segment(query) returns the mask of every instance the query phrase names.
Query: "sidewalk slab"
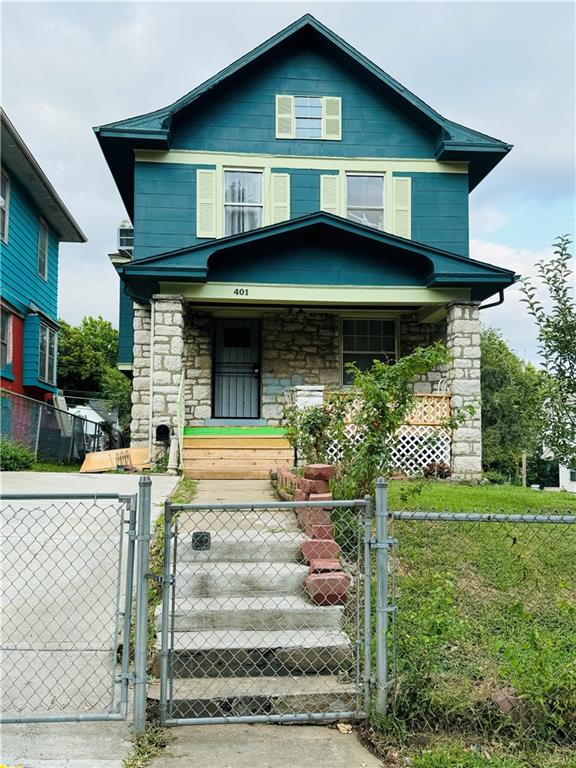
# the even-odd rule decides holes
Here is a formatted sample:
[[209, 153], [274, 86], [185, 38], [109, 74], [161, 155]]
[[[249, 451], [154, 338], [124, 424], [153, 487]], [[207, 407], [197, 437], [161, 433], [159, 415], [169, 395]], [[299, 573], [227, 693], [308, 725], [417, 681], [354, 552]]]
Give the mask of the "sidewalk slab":
[[381, 768], [384, 764], [362, 745], [354, 732], [343, 734], [336, 729], [324, 726], [296, 725], [217, 725], [197, 727], [188, 726], [169, 729], [175, 738], [162, 757], [153, 758], [148, 768], [190, 768], [195, 765], [204, 768], [277, 768], [281, 766], [292, 768]]

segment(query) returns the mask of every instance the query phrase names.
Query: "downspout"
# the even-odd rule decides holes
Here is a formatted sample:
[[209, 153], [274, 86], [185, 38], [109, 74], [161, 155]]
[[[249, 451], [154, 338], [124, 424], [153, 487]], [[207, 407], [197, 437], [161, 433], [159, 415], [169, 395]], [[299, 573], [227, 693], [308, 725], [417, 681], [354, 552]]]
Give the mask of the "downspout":
[[501, 305], [504, 301], [504, 290], [500, 288], [499, 293], [499, 297], [497, 301], [485, 305], [481, 305], [478, 307], [478, 311], [493, 307]]
[[153, 404], [154, 386], [153, 382], [154, 378], [154, 360], [155, 338], [155, 302], [153, 298], [150, 299], [151, 307], [150, 336], [150, 354], [149, 377], [149, 437], [148, 444], [149, 462], [152, 462], [153, 430]]

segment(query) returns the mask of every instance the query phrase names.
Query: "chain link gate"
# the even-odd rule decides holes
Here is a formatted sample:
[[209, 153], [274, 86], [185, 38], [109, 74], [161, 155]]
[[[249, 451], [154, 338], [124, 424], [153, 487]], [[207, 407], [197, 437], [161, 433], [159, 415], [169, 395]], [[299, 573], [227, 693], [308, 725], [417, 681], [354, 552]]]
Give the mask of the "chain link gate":
[[150, 685], [149, 696], [158, 699], [161, 725], [256, 722], [297, 722], [354, 719], [365, 717], [370, 705], [371, 651], [371, 559], [373, 514], [370, 498], [350, 501], [274, 502], [246, 504], [165, 504], [163, 599], [156, 618], [159, 634], [154, 673], [160, 677], [159, 686]]
[[102, 494], [4, 494], [0, 499], [2, 527], [1, 555], [2, 597], [2, 623], [0, 652], [3, 674], [1, 723], [90, 721], [126, 719], [128, 711], [129, 659], [137, 505], [137, 495]]

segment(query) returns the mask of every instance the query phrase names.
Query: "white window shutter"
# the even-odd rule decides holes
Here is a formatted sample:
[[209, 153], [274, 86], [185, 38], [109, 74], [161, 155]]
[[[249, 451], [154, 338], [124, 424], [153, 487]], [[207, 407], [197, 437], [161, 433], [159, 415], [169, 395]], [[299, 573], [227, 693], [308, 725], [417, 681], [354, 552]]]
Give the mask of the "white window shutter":
[[411, 177], [395, 177], [393, 180], [393, 212], [394, 234], [407, 239], [411, 238]]
[[294, 138], [295, 133], [294, 96], [290, 95], [276, 95], [276, 138]]
[[339, 175], [335, 174], [329, 175], [320, 175], [320, 206], [321, 210], [335, 215], [339, 215]]
[[270, 221], [273, 224], [288, 220], [290, 217], [290, 174], [286, 173], [271, 173], [271, 214]]
[[216, 170], [197, 169], [196, 174], [197, 216], [196, 227], [198, 238], [216, 238]]
[[322, 101], [323, 107], [323, 138], [330, 140], [341, 140], [341, 135], [342, 131], [341, 126], [341, 97], [323, 97]]

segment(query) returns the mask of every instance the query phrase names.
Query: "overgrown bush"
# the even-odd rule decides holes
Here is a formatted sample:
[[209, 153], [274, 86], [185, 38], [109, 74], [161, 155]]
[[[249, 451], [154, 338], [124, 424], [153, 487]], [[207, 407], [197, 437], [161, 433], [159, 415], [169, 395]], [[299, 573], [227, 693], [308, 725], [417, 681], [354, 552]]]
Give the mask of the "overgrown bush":
[[24, 471], [30, 469], [34, 463], [35, 459], [34, 453], [25, 446], [19, 443], [0, 439], [0, 469], [4, 471]]
[[493, 485], [502, 485], [509, 484], [511, 480], [510, 476], [504, 474], [504, 473], [493, 470], [485, 471], [483, 475], [485, 481], [486, 481]]

